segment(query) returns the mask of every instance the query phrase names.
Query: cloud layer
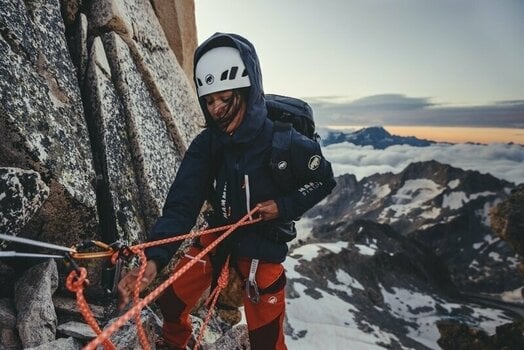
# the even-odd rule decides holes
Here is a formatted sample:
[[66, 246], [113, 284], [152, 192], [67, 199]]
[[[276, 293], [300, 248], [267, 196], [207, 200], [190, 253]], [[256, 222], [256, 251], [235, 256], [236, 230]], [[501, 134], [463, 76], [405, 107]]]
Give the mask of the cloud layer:
[[319, 125], [331, 125], [335, 124], [342, 125], [409, 125], [460, 126], [507, 127], [524, 128], [524, 100], [498, 102], [490, 105], [476, 106], [448, 106], [435, 104], [431, 102], [430, 98], [422, 97], [409, 97], [399, 94], [385, 94], [370, 96], [352, 101], [339, 97], [322, 97], [306, 99], [313, 108]]
[[476, 170], [482, 173], [488, 173], [494, 176], [517, 184], [524, 183], [524, 147], [516, 144], [505, 144], [495, 143], [487, 145], [467, 144], [437, 144], [427, 147], [415, 147], [404, 145], [390, 147], [384, 150], [374, 149], [370, 146], [359, 146], [349, 143], [341, 143], [324, 147], [323, 152], [327, 159], [331, 161], [336, 176], [347, 173], [355, 175], [358, 180], [376, 173], [384, 173], [388, 172], [399, 173], [411, 163], [415, 162], [433, 160], [466, 170]]

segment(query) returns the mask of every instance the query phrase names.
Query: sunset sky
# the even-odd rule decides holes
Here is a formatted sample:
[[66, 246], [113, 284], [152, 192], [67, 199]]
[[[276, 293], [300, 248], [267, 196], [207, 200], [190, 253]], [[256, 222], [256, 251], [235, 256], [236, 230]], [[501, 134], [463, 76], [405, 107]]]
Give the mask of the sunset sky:
[[256, 47], [261, 61], [266, 92], [302, 97], [313, 105], [318, 122], [323, 125], [396, 125], [409, 126], [422, 125], [524, 128], [524, 4], [523, 0], [332, 0], [324, 2], [309, 0], [276, 0], [254, 1], [216, 0], [195, 0], [197, 29], [200, 43], [216, 31], [239, 33], [252, 41]]

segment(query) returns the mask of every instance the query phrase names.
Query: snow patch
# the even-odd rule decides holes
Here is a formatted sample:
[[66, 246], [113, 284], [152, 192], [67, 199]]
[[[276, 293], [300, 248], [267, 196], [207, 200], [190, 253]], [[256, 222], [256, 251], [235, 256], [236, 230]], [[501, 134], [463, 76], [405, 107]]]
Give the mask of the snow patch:
[[372, 256], [376, 253], [376, 249], [372, 249], [371, 247], [364, 245], [358, 244], [353, 245], [359, 250], [359, 254], [363, 255]]
[[460, 180], [458, 179], [454, 179], [456, 180], [450, 180], [452, 181], [448, 182], [447, 187], [451, 189], [455, 189], [460, 184]]
[[444, 196], [442, 206], [444, 208], [448, 208], [454, 210], [461, 208], [465, 204], [472, 200], [482, 197], [490, 196], [492, 195], [496, 195], [494, 192], [486, 191], [478, 193], [472, 194], [469, 197], [465, 192], [459, 191], [461, 192], [452, 192]]
[[378, 218], [380, 222], [390, 221], [393, 222], [397, 218], [408, 215], [412, 211], [422, 208], [428, 210], [427, 215], [439, 215], [431, 209], [431, 206], [423, 205], [443, 192], [444, 188], [433, 181], [428, 179], [417, 179], [415, 180], [407, 180], [402, 188], [399, 189], [392, 197], [394, 204], [384, 209], [380, 214]]
[[384, 345], [391, 344], [391, 340], [399, 340], [393, 335], [385, 332], [374, 326], [370, 333], [360, 330], [354, 316], [354, 312], [359, 312], [356, 308], [340, 299], [321, 290], [316, 290], [321, 294], [321, 298], [317, 299], [311, 297], [304, 292], [307, 287], [300, 283], [294, 282], [294, 288], [301, 297], [287, 300], [286, 311], [287, 319], [293, 330], [292, 335], [286, 335], [286, 343], [290, 349], [310, 350], [317, 349], [345, 349], [350, 348], [372, 350], [384, 349]]
[[290, 256], [302, 260], [310, 261], [318, 256], [319, 252], [323, 249], [329, 250], [331, 252], [337, 254], [343, 249], [347, 247], [348, 242], [340, 241], [335, 243], [323, 243], [307, 244], [297, 248], [293, 250]]

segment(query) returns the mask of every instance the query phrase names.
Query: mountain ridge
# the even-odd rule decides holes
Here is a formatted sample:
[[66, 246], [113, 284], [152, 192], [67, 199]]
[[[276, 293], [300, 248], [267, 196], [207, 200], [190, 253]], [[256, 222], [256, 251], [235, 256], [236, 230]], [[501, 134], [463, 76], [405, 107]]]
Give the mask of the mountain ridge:
[[347, 133], [347, 132], [328, 129], [323, 129], [321, 132], [322, 137], [321, 142], [323, 146], [327, 146], [338, 143], [347, 142], [362, 146], [371, 146], [376, 149], [384, 149], [396, 145], [409, 145], [417, 147], [426, 147], [435, 143], [434, 141], [419, 139], [413, 136], [408, 136], [408, 137], [392, 135], [384, 128], [380, 126], [375, 126], [373, 127], [368, 127], [352, 132]]

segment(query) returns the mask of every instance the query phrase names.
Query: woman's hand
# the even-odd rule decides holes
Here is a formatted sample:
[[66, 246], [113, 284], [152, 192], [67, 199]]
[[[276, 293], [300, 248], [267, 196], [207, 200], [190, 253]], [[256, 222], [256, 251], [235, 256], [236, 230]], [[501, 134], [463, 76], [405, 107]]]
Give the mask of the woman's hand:
[[[118, 309], [121, 310], [128, 304], [135, 288], [140, 267], [137, 267], [133, 269], [121, 279], [118, 285], [118, 289], [119, 299]], [[152, 260], [148, 260], [146, 267], [145, 272], [140, 284], [140, 291], [144, 290], [154, 279], [157, 275], [158, 271], [156, 263]]]
[[262, 220], [266, 221], [278, 218], [279, 216], [278, 206], [274, 200], [268, 200], [257, 204], [258, 212], [258, 213], [262, 219]]

